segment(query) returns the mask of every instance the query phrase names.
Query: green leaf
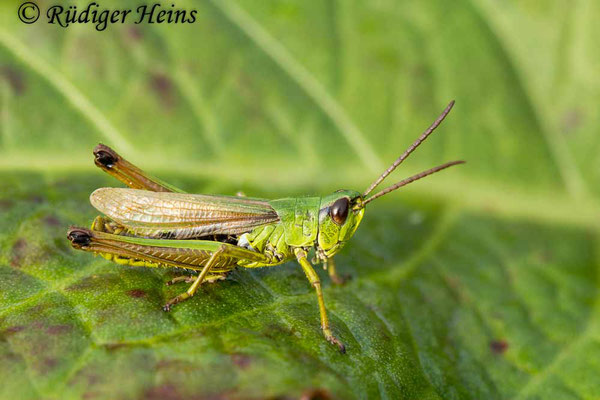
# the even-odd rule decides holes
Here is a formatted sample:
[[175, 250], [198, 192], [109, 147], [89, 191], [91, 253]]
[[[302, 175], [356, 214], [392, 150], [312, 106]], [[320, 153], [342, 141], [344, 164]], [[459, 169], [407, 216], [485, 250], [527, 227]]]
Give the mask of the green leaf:
[[[1, 119], [0, 150], [0, 398], [45, 399], [114, 398], [238, 398], [543, 399], [600, 398], [600, 349], [599, 166], [600, 53], [596, 48], [598, 4], [590, 0], [568, 5], [558, 1], [530, 2], [479, 0], [451, 2], [432, 0], [420, 2], [180, 1], [177, 8], [198, 9], [198, 21], [192, 25], [118, 24], [98, 33], [91, 24], [63, 28], [40, 21], [26, 26], [14, 14], [21, 2], [11, 0], [0, 5]], [[362, 227], [336, 260], [340, 272], [354, 277], [344, 287], [335, 287], [320, 270], [333, 331], [348, 347], [343, 356], [321, 335], [315, 294], [298, 266], [293, 263], [274, 268], [235, 271], [224, 281], [202, 286], [196, 296], [164, 314], [160, 306], [187, 288], [185, 284], [164, 286], [179, 270], [124, 267], [71, 249], [65, 236], [68, 225], [89, 225], [96, 215], [87, 198], [99, 186], [120, 186], [93, 166], [90, 149], [102, 141], [150, 172], [190, 192], [233, 194], [237, 191], [268, 198], [331, 192], [342, 187], [362, 190], [409, 145], [453, 97], [458, 104], [442, 126], [386, 183], [452, 159], [466, 159], [468, 164], [444, 172], [369, 204]], [[118, 8], [137, 7], [136, 2], [122, 1]]]

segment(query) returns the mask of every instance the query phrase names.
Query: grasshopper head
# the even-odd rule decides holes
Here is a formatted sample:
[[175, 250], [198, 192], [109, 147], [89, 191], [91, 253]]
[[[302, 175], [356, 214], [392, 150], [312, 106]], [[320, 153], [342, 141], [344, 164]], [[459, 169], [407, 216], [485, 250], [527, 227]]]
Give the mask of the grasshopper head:
[[348, 190], [339, 190], [332, 194], [323, 198], [321, 202], [321, 206], [319, 214], [319, 232], [317, 238], [317, 244], [318, 252], [322, 258], [328, 258], [336, 254], [353, 235], [361, 222], [364, 212], [363, 200], [362, 196], [359, 192]]
[[464, 163], [464, 161], [454, 161], [443, 164], [402, 180], [374, 194], [370, 193], [409, 156], [441, 123], [453, 107], [455, 101], [452, 101], [435, 121], [395, 162], [374, 181], [364, 193], [347, 190], [340, 190], [322, 199], [319, 217], [319, 230], [317, 238], [317, 256], [323, 260], [336, 254], [353, 235], [361, 222], [366, 204], [386, 194], [417, 180], [452, 166]]

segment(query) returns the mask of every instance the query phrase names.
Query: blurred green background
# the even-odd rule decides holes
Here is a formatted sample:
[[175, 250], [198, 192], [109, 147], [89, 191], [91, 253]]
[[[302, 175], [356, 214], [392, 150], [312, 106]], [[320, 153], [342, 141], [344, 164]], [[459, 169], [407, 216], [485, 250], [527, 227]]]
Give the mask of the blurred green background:
[[[600, 24], [599, 1], [434, 0], [420, 1], [175, 1], [176, 7], [198, 11], [195, 24], [118, 24], [98, 33], [91, 24], [59, 28], [44, 19], [27, 26], [17, 19], [18, 1], [2, 1], [0, 37], [0, 398], [101, 398], [188, 399], [221, 398], [285, 398], [600, 399], [600, 157]], [[442, 126], [386, 183], [449, 160], [464, 159], [468, 162], [371, 203], [359, 232], [337, 258], [338, 268], [354, 280], [338, 289], [322, 274], [334, 332], [347, 344], [348, 354], [341, 356], [320, 335], [316, 298], [300, 269], [293, 262], [272, 270], [236, 271], [229, 280], [204, 287], [197, 296], [165, 315], [159, 307], [184, 288], [162, 286], [176, 272], [121, 267], [70, 249], [64, 235], [69, 224], [88, 225], [96, 214], [88, 202], [89, 193], [99, 186], [120, 186], [93, 166], [91, 150], [98, 142], [107, 143], [139, 166], [188, 191], [273, 197], [328, 193], [343, 187], [362, 190], [433, 121], [452, 98], [457, 105]], [[139, 2], [100, 2], [106, 8], [135, 8]], [[42, 12], [56, 3], [38, 0]], [[88, 2], [55, 2], [84, 7]]]

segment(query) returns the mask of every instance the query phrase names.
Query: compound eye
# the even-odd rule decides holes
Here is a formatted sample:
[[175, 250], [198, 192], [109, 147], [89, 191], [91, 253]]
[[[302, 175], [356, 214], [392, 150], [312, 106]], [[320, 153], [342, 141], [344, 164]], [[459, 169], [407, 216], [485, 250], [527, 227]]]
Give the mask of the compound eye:
[[330, 209], [329, 214], [333, 221], [338, 225], [343, 225], [347, 219], [349, 206], [349, 198], [340, 198], [331, 205]]

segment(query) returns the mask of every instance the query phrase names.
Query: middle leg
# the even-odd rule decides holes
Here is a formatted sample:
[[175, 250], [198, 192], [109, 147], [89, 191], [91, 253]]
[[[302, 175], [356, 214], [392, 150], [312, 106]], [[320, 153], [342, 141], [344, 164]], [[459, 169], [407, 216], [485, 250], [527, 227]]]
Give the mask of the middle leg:
[[328, 271], [328, 273], [333, 283], [337, 285], [342, 285], [347, 282], [347, 281], [350, 277], [349, 275], [339, 276], [336, 270], [336, 265], [334, 261], [333, 257], [330, 258], [328, 258], [325, 262], [325, 267]]
[[170, 311], [171, 307], [176, 304], [194, 296], [195, 293], [200, 285], [205, 279], [213, 266], [217, 263], [219, 257], [222, 256], [225, 251], [225, 246], [222, 246], [217, 250], [213, 253], [198, 276], [196, 278], [193, 283], [187, 291], [168, 301], [166, 305], [163, 308], [164, 311]]
[[333, 335], [330, 328], [327, 314], [324, 302], [320, 279], [319, 278], [311, 264], [307, 259], [307, 255], [305, 251], [301, 249], [296, 249], [295, 252], [297, 259], [304, 271], [311, 284], [315, 288], [317, 295], [321, 320], [321, 327], [324, 335], [329, 342], [335, 345], [337, 345], [341, 353], [345, 353], [345, 347], [343, 343]]

